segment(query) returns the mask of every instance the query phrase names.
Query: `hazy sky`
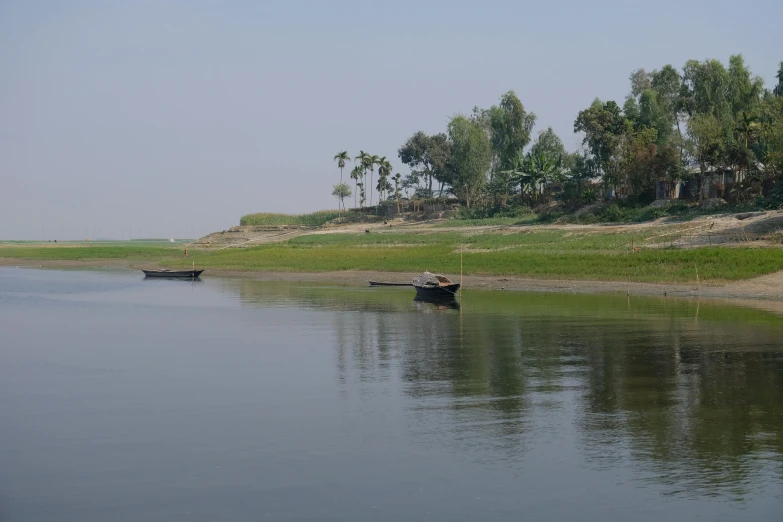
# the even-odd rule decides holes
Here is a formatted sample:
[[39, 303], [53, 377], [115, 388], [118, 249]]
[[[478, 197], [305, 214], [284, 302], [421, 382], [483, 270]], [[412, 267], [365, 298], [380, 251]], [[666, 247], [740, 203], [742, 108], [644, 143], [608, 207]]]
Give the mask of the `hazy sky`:
[[687, 59], [717, 58], [726, 63], [730, 54], [743, 53], [747, 64], [770, 85], [783, 57], [783, 1], [606, 0], [562, 2], [478, 1], [199, 1], [90, 1], [0, 0], [0, 239], [73, 239], [89, 237], [194, 237], [235, 225], [242, 214], [257, 211], [298, 212], [337, 207], [330, 190], [340, 175], [332, 156], [343, 147], [354, 156], [360, 149], [388, 157], [404, 175], [395, 150], [414, 131], [443, 132], [450, 115], [492, 105], [506, 90], [514, 89], [528, 109], [538, 114], [538, 131], [551, 124], [570, 150], [578, 146], [572, 120], [596, 97], [624, 101], [630, 71], [640, 67], [651, 70], [670, 62], [680, 69]]

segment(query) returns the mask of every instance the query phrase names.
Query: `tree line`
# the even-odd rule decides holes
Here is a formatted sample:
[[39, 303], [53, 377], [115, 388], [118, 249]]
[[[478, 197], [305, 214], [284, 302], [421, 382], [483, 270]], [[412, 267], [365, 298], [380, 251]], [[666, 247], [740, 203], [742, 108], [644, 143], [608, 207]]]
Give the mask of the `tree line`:
[[373, 175], [377, 167], [378, 176], [375, 189], [378, 193], [378, 204], [384, 199], [400, 199], [400, 184], [401, 174], [392, 175], [392, 166], [389, 160], [384, 156], [371, 155], [362, 150], [354, 159], [356, 164], [350, 173], [350, 177], [354, 182], [354, 191], [348, 184], [343, 181], [343, 170], [351, 159], [347, 151], [340, 151], [334, 157], [340, 170], [340, 183], [334, 186], [332, 195], [337, 197], [344, 210], [344, 199], [353, 195], [355, 198], [354, 207], [364, 207], [367, 202], [367, 187], [369, 187], [369, 205], [372, 206], [373, 199], [372, 188]]
[[[783, 172], [783, 61], [776, 75], [776, 84], [767, 89], [760, 77], [752, 75], [741, 55], [733, 55], [726, 66], [717, 60], [690, 60], [679, 70], [669, 64], [650, 72], [640, 69], [630, 74], [630, 91], [621, 106], [616, 101], [595, 99], [590, 106], [579, 112], [574, 123], [574, 133], [581, 133], [582, 145], [576, 152], [567, 152], [551, 126], [532, 139], [537, 115], [528, 111], [513, 90], [502, 95], [498, 104], [486, 109], [475, 107], [470, 115], [457, 114], [450, 119], [445, 132], [429, 135], [420, 131], [413, 134], [398, 150], [399, 161], [411, 169], [409, 175], [393, 174], [390, 161], [361, 151], [349, 176], [354, 180], [355, 206], [365, 206], [368, 187], [372, 206], [372, 176], [377, 166], [377, 202], [401, 199], [401, 190], [426, 199], [451, 193], [469, 208], [479, 202], [486, 206], [533, 205], [550, 198], [556, 188], [559, 198], [569, 203], [588, 204], [602, 196], [595, 187], [646, 203], [655, 199], [657, 180], [675, 182], [693, 177], [699, 198], [703, 181], [707, 173], [725, 171], [742, 172], [748, 181], [778, 180]], [[342, 200], [352, 194], [351, 187], [342, 180], [342, 171], [351, 157], [343, 150], [335, 156], [341, 171], [341, 180], [332, 193]]]

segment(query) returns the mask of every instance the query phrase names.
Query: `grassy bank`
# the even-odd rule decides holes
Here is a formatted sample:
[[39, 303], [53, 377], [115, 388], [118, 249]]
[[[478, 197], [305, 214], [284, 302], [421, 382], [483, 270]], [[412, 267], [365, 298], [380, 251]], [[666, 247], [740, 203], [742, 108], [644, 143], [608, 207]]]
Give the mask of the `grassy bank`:
[[98, 260], [102, 259], [113, 260], [146, 261], [171, 260], [182, 255], [183, 251], [182, 244], [176, 247], [166, 246], [156, 246], [148, 244], [140, 244], [136, 242], [124, 244], [118, 241], [109, 246], [66, 243], [50, 246], [29, 246], [25, 245], [15, 246], [7, 246], [0, 249], [0, 258], [49, 261], [62, 260]]
[[518, 231], [518, 232], [499, 234], [488, 233], [476, 234], [453, 232], [347, 234], [317, 234], [301, 236], [285, 242], [243, 249], [191, 250], [189, 258], [183, 258], [181, 247], [138, 246], [68, 246], [48, 247], [16, 246], [0, 248], [0, 257], [33, 260], [75, 260], [126, 259], [129, 263], [152, 262], [171, 267], [186, 267], [194, 263], [207, 269], [317, 272], [351, 270], [410, 272], [425, 270], [459, 274], [462, 252], [464, 275], [511, 276], [550, 279], [569, 279], [671, 283], [695, 283], [697, 269], [701, 282], [714, 283], [746, 279], [783, 270], [783, 248], [736, 248], [714, 247], [688, 249], [660, 248], [633, 252], [631, 244], [642, 239], [635, 233], [576, 233], [559, 230]]
[[336, 210], [324, 210], [306, 214], [259, 213], [243, 215], [240, 220], [240, 225], [267, 226], [282, 226], [289, 225], [312, 226], [320, 226], [336, 218], [347, 215], [346, 213]]

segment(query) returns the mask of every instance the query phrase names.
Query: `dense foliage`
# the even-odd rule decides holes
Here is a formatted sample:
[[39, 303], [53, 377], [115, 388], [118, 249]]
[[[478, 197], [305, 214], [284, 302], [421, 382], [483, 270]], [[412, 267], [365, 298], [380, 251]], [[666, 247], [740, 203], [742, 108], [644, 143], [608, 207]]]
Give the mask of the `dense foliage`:
[[[741, 55], [731, 56], [727, 67], [718, 60], [690, 60], [679, 70], [669, 64], [651, 72], [640, 69], [630, 74], [630, 91], [623, 103], [597, 99], [575, 117], [574, 131], [582, 136], [582, 148], [569, 153], [551, 127], [533, 136], [536, 115], [528, 111], [513, 90], [501, 95], [499, 103], [487, 109], [475, 108], [470, 115], [457, 114], [450, 119], [445, 133], [429, 135], [418, 130], [398, 149], [399, 160], [411, 170], [407, 176], [393, 175], [390, 161], [360, 151], [350, 176], [354, 181], [355, 207], [373, 204], [373, 189], [378, 195], [378, 202], [406, 197], [434, 198], [455, 195], [466, 207], [492, 209], [502, 215], [508, 208], [534, 207], [557, 199], [571, 210], [612, 196], [641, 206], [656, 198], [656, 184], [661, 181], [671, 184], [689, 179], [687, 198], [701, 200], [706, 174], [728, 172], [736, 174], [732, 197], [742, 204], [760, 196], [763, 186], [770, 189], [783, 175], [783, 61], [777, 73], [776, 82], [770, 89], [748, 69]], [[335, 156], [341, 171], [351, 157], [343, 150]], [[775, 198], [766, 191], [766, 205], [774, 204]], [[371, 184], [377, 166], [377, 185]]]

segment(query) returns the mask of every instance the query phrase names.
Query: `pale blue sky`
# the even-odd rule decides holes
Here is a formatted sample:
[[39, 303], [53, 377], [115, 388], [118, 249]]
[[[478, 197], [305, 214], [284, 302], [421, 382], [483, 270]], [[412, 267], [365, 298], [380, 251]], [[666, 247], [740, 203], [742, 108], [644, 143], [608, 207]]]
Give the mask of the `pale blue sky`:
[[783, 52], [779, 23], [783, 18], [783, 1], [662, 1], [598, 0], [591, 2], [447, 1], [343, 2], [287, 1], [0, 1], [0, 239], [62, 239], [107, 236], [194, 237], [237, 224], [241, 214], [256, 211], [298, 212], [337, 207], [329, 192], [340, 175], [332, 156], [343, 147], [354, 156], [360, 149], [388, 157], [403, 174], [395, 150], [414, 131], [442, 132], [450, 115], [492, 105], [506, 90], [514, 89], [528, 109], [538, 114], [538, 130], [552, 125], [570, 150], [578, 146], [572, 121], [596, 96], [621, 102], [628, 91], [628, 75], [637, 68], [653, 69], [669, 63], [680, 69], [687, 59], [717, 58], [726, 63], [731, 54], [742, 53], [752, 71], [771, 85]]

